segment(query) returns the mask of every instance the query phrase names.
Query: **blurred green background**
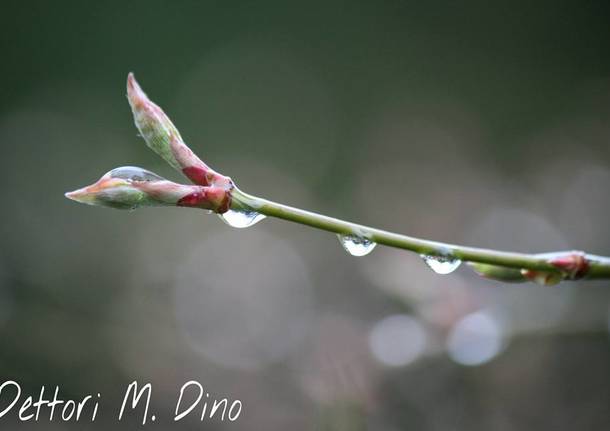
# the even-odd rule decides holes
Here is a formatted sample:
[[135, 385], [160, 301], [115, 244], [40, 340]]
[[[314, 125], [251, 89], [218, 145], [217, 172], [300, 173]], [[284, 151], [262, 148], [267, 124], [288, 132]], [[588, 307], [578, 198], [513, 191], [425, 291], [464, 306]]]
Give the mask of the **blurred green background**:
[[[532, 253], [575, 248], [610, 255], [608, 216], [610, 209], [610, 8], [607, 2], [226, 2], [130, 2], [4, 2], [0, 16], [0, 126], [2, 205], [0, 216], [0, 380], [17, 380], [28, 395], [59, 384], [64, 399], [102, 393], [99, 418], [93, 424], [42, 420], [20, 424], [14, 411], [0, 419], [2, 429], [87, 429], [132, 428], [139, 418], [116, 421], [125, 386], [134, 379], [154, 384], [151, 408], [159, 418], [151, 427], [174, 429], [539, 430], [607, 429], [610, 425], [609, 287], [607, 282], [569, 282], [557, 288], [500, 284], [479, 279], [465, 267], [446, 277], [433, 274], [416, 255], [381, 247], [363, 259], [347, 255], [333, 235], [270, 219], [244, 231], [233, 230], [214, 216], [187, 209], [160, 209], [125, 212], [78, 205], [62, 197], [64, 192], [89, 184], [114, 167], [134, 164], [180, 180], [137, 136], [125, 95], [126, 74], [133, 70], [146, 92], [170, 115], [193, 150], [248, 192], [331, 215], [427, 238]], [[238, 422], [172, 420], [180, 385], [191, 379], [200, 381], [211, 397], [241, 399], [244, 407]]]

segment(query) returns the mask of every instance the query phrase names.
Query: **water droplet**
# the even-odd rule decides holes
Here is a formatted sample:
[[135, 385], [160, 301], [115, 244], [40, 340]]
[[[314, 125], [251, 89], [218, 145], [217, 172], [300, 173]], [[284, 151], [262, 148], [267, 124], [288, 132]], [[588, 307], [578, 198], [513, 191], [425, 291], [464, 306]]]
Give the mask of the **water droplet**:
[[222, 214], [219, 214], [219, 217], [227, 224], [235, 228], [246, 228], [251, 226], [266, 218], [266, 216], [257, 212], [250, 210], [237, 211], [235, 210], [230, 210]]
[[364, 256], [368, 254], [375, 248], [376, 244], [377, 243], [373, 242], [366, 238], [354, 235], [337, 235], [341, 244], [347, 252], [354, 256]]
[[104, 175], [112, 178], [116, 178], [123, 179], [131, 181], [144, 182], [165, 181], [164, 178], [152, 172], [142, 168], [131, 166], [125, 166], [123, 167], [115, 168]]
[[449, 274], [456, 270], [461, 264], [461, 260], [451, 256], [443, 255], [420, 255], [424, 261], [435, 273], [443, 275]]

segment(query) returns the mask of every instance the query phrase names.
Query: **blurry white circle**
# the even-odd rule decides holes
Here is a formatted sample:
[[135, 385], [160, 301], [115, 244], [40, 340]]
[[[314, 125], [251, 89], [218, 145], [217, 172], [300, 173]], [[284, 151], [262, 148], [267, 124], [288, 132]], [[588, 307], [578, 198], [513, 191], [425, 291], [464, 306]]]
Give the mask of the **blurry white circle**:
[[448, 353], [452, 360], [463, 365], [473, 366], [480, 365], [489, 361], [499, 354], [503, 347], [503, 340], [502, 331], [497, 321], [487, 313], [482, 311], [478, 311], [464, 317], [452, 328], [447, 341], [447, 345]]
[[426, 334], [422, 325], [415, 319], [407, 315], [401, 314], [399, 315], [391, 315], [377, 322], [370, 333], [369, 340], [370, 349], [377, 360], [382, 363], [389, 366], [403, 366], [413, 362], [420, 357], [426, 346]]
[[199, 247], [195, 248], [178, 271], [175, 284], [175, 304], [176, 316], [191, 347], [213, 362], [228, 368], [255, 369], [284, 358], [304, 341], [311, 324], [312, 300], [312, 290], [307, 266], [291, 245], [254, 227], [247, 230], [226, 230], [205, 240]]

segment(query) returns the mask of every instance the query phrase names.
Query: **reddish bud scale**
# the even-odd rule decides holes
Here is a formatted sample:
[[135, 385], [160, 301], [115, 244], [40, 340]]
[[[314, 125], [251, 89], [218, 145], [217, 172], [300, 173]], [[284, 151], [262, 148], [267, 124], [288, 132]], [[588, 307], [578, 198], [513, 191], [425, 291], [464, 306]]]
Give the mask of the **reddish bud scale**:
[[184, 175], [194, 183], [199, 185], [206, 186], [212, 185], [225, 188], [227, 190], [232, 189], [233, 185], [230, 178], [216, 172], [208, 166], [192, 152], [192, 150], [184, 143], [180, 137], [173, 133], [170, 135], [170, 148], [173, 156], [181, 168]]
[[177, 206], [188, 207], [201, 207], [203, 204], [208, 202], [207, 196], [205, 191], [202, 190], [188, 194], [180, 199], [177, 203]]
[[204, 169], [195, 166], [191, 166], [182, 169], [183, 174], [190, 180], [194, 183], [200, 185], [205, 186], [209, 186], [210, 182], [208, 178], [208, 172]]
[[195, 155], [192, 151], [182, 140], [177, 134], [172, 133], [170, 137], [170, 149], [173, 156], [181, 168], [183, 173], [192, 181], [198, 185], [207, 186], [212, 184], [211, 177], [212, 170], [200, 159]]
[[229, 192], [225, 193], [224, 198], [222, 202], [218, 208], [216, 212], [219, 214], [222, 214], [228, 211], [229, 211], [231, 203], [231, 195]]
[[167, 201], [169, 196], [173, 196], [182, 192], [185, 187], [194, 187], [192, 186], [185, 186], [165, 180], [163, 181], [149, 182], [145, 182], [133, 181], [132, 184], [135, 187], [145, 192], [149, 196], [155, 199], [162, 201]]
[[230, 204], [230, 193], [222, 189], [214, 187], [202, 187], [197, 190], [182, 197], [176, 203], [177, 206], [186, 207], [211, 209], [220, 214], [221, 214], [229, 210]]
[[587, 274], [590, 266], [585, 254], [585, 253], [576, 251], [562, 256], [556, 257], [550, 260], [550, 263], [565, 274], [567, 278], [573, 280], [582, 278]]
[[231, 199], [231, 194], [230, 190], [226, 190], [217, 187], [207, 188], [208, 197], [209, 201], [218, 202], [216, 209], [217, 214], [222, 214], [226, 212], [230, 209]]

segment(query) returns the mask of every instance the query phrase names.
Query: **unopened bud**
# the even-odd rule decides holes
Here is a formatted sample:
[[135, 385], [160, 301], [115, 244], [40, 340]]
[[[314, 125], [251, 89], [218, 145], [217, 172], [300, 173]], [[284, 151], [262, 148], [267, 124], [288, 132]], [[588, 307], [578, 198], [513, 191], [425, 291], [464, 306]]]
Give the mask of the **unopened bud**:
[[521, 272], [525, 278], [537, 284], [544, 286], [552, 286], [557, 284], [564, 280], [564, 276], [558, 272], [552, 272], [542, 271], [527, 269], [522, 269]]
[[505, 282], [513, 282], [515, 283], [527, 281], [526, 277], [522, 274], [521, 270], [513, 268], [495, 265], [473, 262], [468, 262], [469, 266], [479, 275], [485, 278]]
[[133, 209], [146, 206], [180, 206], [200, 208], [222, 213], [227, 211], [230, 200], [229, 194], [226, 190], [216, 187], [206, 187], [194, 185], [182, 185], [167, 180], [149, 171], [136, 167], [121, 167], [108, 172], [92, 185], [64, 194], [68, 198], [84, 204], [103, 206], [119, 209]]
[[549, 260], [549, 262], [563, 273], [567, 279], [573, 280], [585, 277], [589, 269], [589, 263], [585, 253], [580, 251], [573, 251], [556, 255]]
[[195, 155], [184, 142], [177, 129], [161, 108], [151, 101], [143, 91], [135, 79], [134, 75], [130, 73], [127, 80], [127, 97], [133, 112], [135, 124], [148, 146], [173, 167], [180, 171], [194, 183], [203, 186], [215, 186], [228, 190], [232, 188], [232, 182], [229, 178], [214, 171]]

